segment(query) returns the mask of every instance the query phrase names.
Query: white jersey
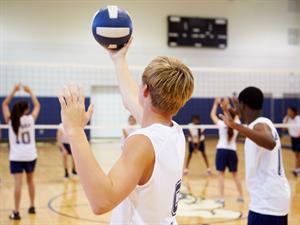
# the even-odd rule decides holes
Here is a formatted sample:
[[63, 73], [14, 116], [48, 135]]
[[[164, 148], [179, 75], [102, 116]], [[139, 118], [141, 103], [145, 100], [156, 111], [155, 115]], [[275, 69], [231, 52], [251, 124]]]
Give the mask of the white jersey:
[[205, 140], [204, 129], [201, 129], [194, 127], [198, 125], [196, 124], [190, 123], [189, 125], [188, 123], [188, 129], [191, 135], [191, 137], [189, 137], [189, 141], [191, 141], [195, 143], [198, 143], [199, 141], [199, 137], [201, 142]]
[[269, 126], [276, 141], [276, 145], [272, 151], [262, 148], [246, 137], [245, 146], [245, 155], [246, 177], [246, 185], [250, 195], [250, 199], [251, 199], [249, 208], [250, 210], [261, 214], [279, 216], [287, 215], [289, 210], [290, 196], [290, 188], [287, 180], [285, 176], [281, 148], [281, 142], [276, 129], [271, 121], [267, 118], [259, 117], [248, 126], [252, 130], [256, 124], [261, 123], [267, 124]]
[[[233, 136], [229, 142], [228, 139], [228, 127], [222, 120], [218, 120], [217, 124], [216, 124], [218, 127], [218, 133], [219, 137], [217, 145], [217, 149], [224, 149], [236, 151], [237, 148], [236, 141], [238, 135], [238, 131], [234, 130], [233, 131]], [[240, 123], [240, 121], [238, 120], [234, 120], [238, 123]]]
[[25, 115], [20, 118], [20, 126], [18, 131], [18, 135], [15, 134], [12, 127], [11, 121], [9, 121], [9, 144], [10, 148], [9, 159], [12, 161], [32, 161], [36, 159], [37, 157], [37, 152], [35, 143], [35, 139], [34, 118], [30, 115]]
[[177, 225], [175, 217], [179, 195], [185, 154], [185, 138], [181, 127], [174, 122], [172, 127], [165, 126], [161, 124], [154, 124], [148, 127], [140, 129], [131, 134], [130, 136], [141, 134], [149, 138], [153, 146], [155, 155], [155, 161], [152, 176], [146, 184], [141, 186], [138, 185], [127, 198], [122, 201], [113, 211], [112, 216], [111, 225]]
[[69, 141], [67, 135], [65, 133], [64, 128], [62, 123], [60, 123], [58, 127], [58, 131], [59, 129], [62, 134], [61, 141], [60, 139], [61, 143], [65, 144], [69, 144]]
[[300, 136], [300, 117], [298, 114], [297, 116], [293, 117], [295, 118], [287, 117], [285, 120], [288, 125], [295, 125], [298, 127], [292, 127], [288, 128], [289, 134], [291, 137], [296, 138]]

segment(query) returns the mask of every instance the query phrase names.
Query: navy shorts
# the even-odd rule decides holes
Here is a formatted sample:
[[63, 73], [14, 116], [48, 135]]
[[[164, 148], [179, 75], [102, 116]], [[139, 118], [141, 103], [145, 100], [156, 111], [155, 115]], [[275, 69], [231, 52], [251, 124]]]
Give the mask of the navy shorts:
[[[202, 140], [199, 144], [199, 149], [198, 150], [202, 152], [206, 151], [205, 150], [205, 142], [203, 141]], [[196, 147], [197, 147], [195, 143], [191, 142], [189, 142], [189, 152], [192, 153]]]
[[300, 138], [292, 138], [294, 137], [291, 138], [292, 150], [296, 152], [300, 152]]
[[32, 161], [10, 161], [10, 170], [11, 174], [22, 173], [23, 173], [24, 170], [27, 173], [33, 173], [35, 169], [36, 163], [36, 159]]
[[238, 157], [237, 156], [236, 151], [225, 149], [217, 149], [216, 160], [216, 170], [219, 171], [224, 172], [226, 168], [227, 167], [228, 167], [230, 172], [237, 172]]
[[71, 148], [70, 144], [63, 143], [64, 148], [66, 149], [68, 154], [71, 155], [72, 155]]
[[248, 225], [287, 225], [288, 223], [288, 215], [282, 216], [276, 216], [260, 214], [252, 211], [249, 211], [248, 220]]

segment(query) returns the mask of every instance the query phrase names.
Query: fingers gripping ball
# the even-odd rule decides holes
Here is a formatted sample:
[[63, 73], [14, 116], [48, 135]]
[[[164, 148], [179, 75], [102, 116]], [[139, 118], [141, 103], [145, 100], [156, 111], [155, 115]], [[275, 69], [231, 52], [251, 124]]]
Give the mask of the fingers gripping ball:
[[131, 36], [132, 32], [132, 23], [131, 19], [129, 15], [125, 10], [121, 9], [117, 6], [108, 6], [101, 9], [96, 13], [92, 22], [92, 29], [93, 35], [97, 42], [104, 47], [109, 49], [116, 50], [122, 48], [129, 40]]

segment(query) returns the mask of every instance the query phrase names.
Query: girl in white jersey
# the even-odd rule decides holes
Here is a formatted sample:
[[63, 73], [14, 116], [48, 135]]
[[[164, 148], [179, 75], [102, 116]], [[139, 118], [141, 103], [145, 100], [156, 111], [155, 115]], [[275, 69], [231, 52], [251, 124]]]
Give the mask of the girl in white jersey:
[[283, 161], [282, 156], [280, 139], [276, 129], [270, 120], [261, 116], [261, 112], [263, 104], [263, 94], [260, 89], [253, 87], [247, 87], [239, 95], [238, 100], [233, 99], [236, 106], [234, 111], [239, 114], [242, 119], [249, 126], [247, 127], [235, 122], [229, 111], [227, 102], [222, 102], [222, 107], [224, 114], [221, 116], [226, 125], [237, 130], [246, 137], [245, 146], [246, 185], [250, 195], [250, 200], [248, 220], [248, 225], [287, 225], [288, 221], [288, 215], [290, 199], [290, 188], [287, 180], [285, 176]]
[[[220, 198], [217, 200], [224, 205], [224, 178], [226, 166], [232, 174], [239, 194], [238, 201], [243, 203], [243, 199], [242, 188], [241, 183], [237, 173], [238, 165], [238, 159], [236, 151], [237, 149], [236, 140], [238, 135], [238, 131], [234, 130], [230, 127], [226, 126], [224, 122], [218, 118], [217, 114], [217, 110], [220, 99], [216, 97], [213, 106], [211, 110], [210, 116], [212, 120], [218, 127], [219, 139], [217, 145], [216, 164], [216, 168], [219, 174], [218, 175], [219, 184]], [[231, 115], [236, 123], [240, 123], [238, 116], [235, 114]]]
[[11, 94], [6, 97], [2, 104], [2, 108], [5, 122], [9, 124], [9, 141], [10, 151], [9, 156], [11, 173], [14, 177], [15, 185], [14, 189], [15, 207], [13, 212], [9, 217], [10, 219], [17, 220], [21, 219], [19, 212], [21, 196], [23, 170], [26, 172], [26, 178], [29, 190], [30, 204], [28, 211], [31, 214], [35, 214], [34, 200], [35, 198], [35, 188], [33, 179], [35, 166], [37, 157], [37, 153], [35, 143], [35, 134], [34, 123], [38, 116], [40, 109], [39, 101], [28, 86], [23, 86], [23, 90], [30, 95], [32, 101], [34, 106], [30, 115], [29, 112], [29, 104], [25, 101], [20, 101], [15, 103], [10, 112], [9, 105], [16, 92], [22, 88], [18, 83], [14, 88]]
[[118, 51], [110, 52], [116, 69], [120, 89], [124, 105], [143, 127], [133, 133], [126, 139], [121, 156], [107, 175], [104, 172], [95, 159], [91, 151], [83, 130], [92, 113], [92, 107], [85, 111], [83, 95], [81, 89], [74, 87], [65, 88], [64, 95], [59, 98], [62, 110], [62, 120], [70, 141], [79, 177], [93, 210], [97, 214], [101, 214], [113, 209], [111, 224], [118, 225], [127, 225], [132, 224], [136, 225], [157, 224], [166, 225], [177, 224], [175, 218], [184, 163], [185, 147], [185, 139], [181, 127], [172, 120], [173, 115], [180, 109], [191, 96], [193, 89], [193, 77], [189, 68], [175, 58], [165, 57], [156, 57], [145, 69], [142, 76], [142, 83], [139, 87], [129, 72], [125, 57], [129, 44]]

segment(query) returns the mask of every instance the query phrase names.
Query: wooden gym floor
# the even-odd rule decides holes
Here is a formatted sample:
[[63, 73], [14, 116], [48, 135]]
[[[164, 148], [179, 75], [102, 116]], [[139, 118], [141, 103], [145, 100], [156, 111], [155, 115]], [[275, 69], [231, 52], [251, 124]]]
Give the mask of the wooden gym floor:
[[[29, 202], [25, 180], [24, 181], [21, 204], [22, 221], [9, 221], [8, 216], [13, 208], [13, 180], [9, 172], [7, 144], [0, 144], [0, 225], [80, 225], [109, 224], [110, 213], [100, 216], [93, 215], [84, 194], [77, 177], [73, 177], [67, 181], [63, 179], [64, 172], [62, 168], [61, 157], [59, 150], [54, 144], [44, 143], [38, 143], [39, 156], [37, 164], [35, 180], [36, 186], [36, 215], [29, 215], [26, 210], [29, 206]], [[237, 219], [232, 219], [228, 213], [220, 216], [214, 213], [210, 209], [205, 207], [201, 209], [201, 217], [188, 213], [183, 217], [178, 215], [177, 220], [180, 225], [200, 224], [219, 225], [245, 225], [247, 216], [249, 198], [245, 190], [245, 203], [236, 203], [237, 191], [229, 173], [227, 174], [225, 182], [225, 210], [242, 213], [241, 217]], [[218, 197], [218, 188], [216, 172], [214, 171], [212, 176], [207, 176], [203, 161], [199, 153], [194, 155], [191, 163], [189, 176], [184, 178], [184, 187], [188, 190], [189, 194], [212, 201]], [[289, 218], [289, 225], [300, 225], [300, 178], [294, 178], [291, 173], [294, 163], [294, 157], [291, 151], [284, 149], [284, 161], [286, 172], [292, 191], [292, 197]], [[107, 171], [120, 154], [120, 142], [115, 140], [104, 140], [91, 145], [97, 158], [105, 170]], [[214, 162], [216, 139], [206, 140], [206, 150], [211, 165], [214, 169]], [[243, 144], [238, 144], [239, 166], [239, 175], [243, 182], [243, 188], [245, 187], [244, 180], [244, 171]]]

